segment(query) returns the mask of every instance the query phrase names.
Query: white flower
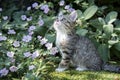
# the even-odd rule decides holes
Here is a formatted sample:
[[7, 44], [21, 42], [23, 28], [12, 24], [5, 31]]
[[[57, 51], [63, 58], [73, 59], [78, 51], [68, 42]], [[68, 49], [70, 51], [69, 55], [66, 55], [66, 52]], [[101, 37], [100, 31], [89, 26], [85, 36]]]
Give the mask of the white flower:
[[44, 38], [40, 40], [42, 42], [39, 44], [43, 45], [46, 44], [48, 40], [45, 38]]
[[31, 6], [29, 6], [28, 8], [27, 6], [27, 11], [31, 10]]
[[36, 67], [34, 65], [30, 65], [29, 68], [29, 70], [32, 70]]
[[21, 19], [23, 20], [26, 20], [27, 18], [27, 16], [25, 15], [21, 15]]
[[15, 53], [11, 51], [12, 52], [7, 52], [7, 56], [11, 58], [13, 58], [13, 57]]
[[28, 31], [30, 32], [36, 29], [36, 26], [33, 26], [33, 25], [29, 27]]
[[38, 37], [37, 35], [38, 40], [41, 40], [42, 38], [43, 37], [39, 35]]
[[32, 16], [28, 18], [27, 17], [27, 21], [31, 21], [32, 20]]
[[39, 52], [38, 51], [34, 51], [36, 52], [33, 52], [32, 57], [31, 55], [32, 59], [38, 58], [37, 57], [39, 56]]
[[75, 11], [75, 9], [74, 8], [70, 8], [66, 11], [71, 12]]
[[0, 37], [2, 35], [1, 31], [0, 33]]
[[30, 34], [29, 35], [31, 36], [35, 33], [32, 31], [28, 33]]
[[55, 55], [57, 52], [58, 54], [58, 50], [57, 47], [53, 47], [50, 51], [50, 54]]
[[14, 47], [19, 47], [20, 46], [20, 42], [18, 41], [14, 41], [13, 44]]
[[49, 9], [48, 5], [44, 4], [46, 5], [42, 5], [40, 8], [40, 9], [45, 11], [44, 12], [46, 15], [48, 13], [50, 9]]
[[2, 76], [6, 76], [8, 73], [10, 71], [5, 68], [1, 69], [0, 72], [1, 76], [0, 74], [1, 78]]
[[24, 35], [26, 36], [23, 36], [22, 41], [26, 42], [30, 42], [32, 40], [32, 36], [28, 35]]
[[42, 10], [48, 9], [49, 8], [48, 5], [43, 5], [39, 8]]
[[63, 0], [61, 0], [59, 3], [60, 6], [63, 6], [65, 3], [65, 1]]
[[10, 62], [14, 63], [15, 61], [15, 59], [13, 58], [8, 59], [10, 60]]
[[12, 66], [8, 69], [12, 72], [15, 72], [19, 69], [15, 66]]
[[38, 22], [39, 27], [40, 26], [43, 26], [44, 22], [41, 18]]
[[7, 20], [8, 18], [8, 16], [3, 16], [3, 20]]
[[66, 5], [65, 8], [65, 9], [69, 9], [70, 7], [70, 5]]
[[38, 3], [36, 2], [32, 4], [32, 7], [35, 8], [38, 6]]
[[47, 14], [48, 13], [50, 9], [48, 8], [44, 10], [44, 13]]
[[13, 30], [8, 30], [8, 34], [16, 34], [15, 30], [11, 29]]
[[24, 57], [30, 57], [32, 54], [30, 52], [26, 52], [22, 54], [24, 54]]
[[45, 45], [49, 51], [51, 49], [53, 44], [51, 43], [46, 43]]
[[0, 41], [4, 41], [7, 40], [7, 37], [3, 36], [0, 36]]
[[2, 8], [0, 8], [0, 12], [2, 12]]

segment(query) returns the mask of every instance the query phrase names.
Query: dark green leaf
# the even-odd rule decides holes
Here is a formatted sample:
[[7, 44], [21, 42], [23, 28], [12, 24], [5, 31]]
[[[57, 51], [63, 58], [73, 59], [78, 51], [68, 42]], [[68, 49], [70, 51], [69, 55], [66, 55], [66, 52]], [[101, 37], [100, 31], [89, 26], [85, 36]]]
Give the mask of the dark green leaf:
[[117, 58], [120, 58], [120, 50], [118, 50], [113, 47], [111, 49], [111, 55], [116, 55]]
[[89, 4], [92, 4], [90, 5], [94, 4], [95, 0], [88, 0]]
[[97, 29], [102, 30], [103, 29], [103, 25], [105, 25], [105, 23], [104, 19], [100, 17], [101, 18], [93, 19], [95, 20], [90, 20], [90, 25], [91, 25]]
[[53, 43], [55, 40], [55, 34], [46, 34], [45, 36], [46, 40], [47, 38], [49, 42]]
[[50, 25], [54, 25], [53, 24], [55, 17], [47, 17], [43, 19], [45, 23], [44, 25], [48, 27], [48, 28], [52, 26]]
[[85, 36], [88, 32], [88, 30], [84, 29], [79, 29], [75, 32], [78, 34], [82, 36]]
[[84, 0], [76, 0], [74, 1], [77, 5], [78, 4]]
[[115, 44], [115, 48], [119, 51], [120, 51], [120, 42]]
[[120, 28], [120, 20], [116, 20], [115, 22], [115, 26], [116, 28]]
[[107, 62], [108, 61], [110, 57], [110, 53], [109, 50], [108, 45], [104, 44], [102, 44], [98, 47], [98, 51], [103, 60], [103, 61]]
[[115, 32], [120, 33], [120, 28], [114, 28], [114, 30]]
[[115, 21], [117, 17], [118, 13], [115, 11], [111, 11], [113, 12], [108, 13], [105, 19], [106, 22], [110, 24], [111, 23]]
[[78, 19], [84, 17], [82, 15], [82, 11], [81, 10], [77, 10], [78, 18]]

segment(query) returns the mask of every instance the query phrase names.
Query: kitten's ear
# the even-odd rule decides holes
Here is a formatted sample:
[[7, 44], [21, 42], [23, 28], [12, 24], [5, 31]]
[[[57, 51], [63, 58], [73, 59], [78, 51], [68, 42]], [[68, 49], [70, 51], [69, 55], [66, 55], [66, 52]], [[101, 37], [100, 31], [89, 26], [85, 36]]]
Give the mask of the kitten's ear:
[[78, 16], [76, 11], [75, 11], [71, 12], [71, 14], [69, 16], [71, 21], [74, 21], [72, 22], [76, 21], [77, 17]]

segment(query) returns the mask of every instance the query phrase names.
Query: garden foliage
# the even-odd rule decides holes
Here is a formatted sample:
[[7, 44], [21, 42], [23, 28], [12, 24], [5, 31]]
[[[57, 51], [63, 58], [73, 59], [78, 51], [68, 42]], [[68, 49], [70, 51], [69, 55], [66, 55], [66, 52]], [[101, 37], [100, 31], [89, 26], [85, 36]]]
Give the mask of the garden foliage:
[[46, 75], [50, 72], [50, 68], [55, 66], [54, 62], [55, 63], [60, 60], [59, 59], [59, 58], [55, 56], [58, 51], [54, 44], [55, 40], [55, 32], [53, 28], [52, 29], [53, 22], [59, 12], [63, 12], [64, 14], [68, 14], [73, 11], [76, 10], [78, 14], [78, 18], [76, 22], [76, 33], [82, 36], [86, 36], [90, 38], [93, 42], [98, 50], [100, 55], [105, 62], [110, 61], [108, 60], [113, 59], [113, 55], [119, 59], [120, 59], [120, 21], [118, 18], [118, 12], [116, 11], [109, 10], [109, 12], [104, 11], [110, 7], [106, 6], [98, 6], [96, 5], [94, 0], [63, 0], [45, 0], [35, 0], [37, 1], [31, 0], [19, 0], [0, 0], [0, 58], [0, 78], [3, 79], [15, 79], [32, 80], [47, 79], [50, 77]]

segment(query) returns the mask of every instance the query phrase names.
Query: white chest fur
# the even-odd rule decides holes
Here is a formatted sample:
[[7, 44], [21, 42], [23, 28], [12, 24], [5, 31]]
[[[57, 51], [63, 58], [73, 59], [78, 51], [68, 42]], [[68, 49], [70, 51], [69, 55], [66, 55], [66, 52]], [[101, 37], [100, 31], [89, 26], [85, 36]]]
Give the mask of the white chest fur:
[[63, 33], [57, 33], [56, 40], [56, 45], [59, 46], [60, 46], [60, 44], [67, 41], [67, 35]]

